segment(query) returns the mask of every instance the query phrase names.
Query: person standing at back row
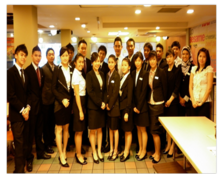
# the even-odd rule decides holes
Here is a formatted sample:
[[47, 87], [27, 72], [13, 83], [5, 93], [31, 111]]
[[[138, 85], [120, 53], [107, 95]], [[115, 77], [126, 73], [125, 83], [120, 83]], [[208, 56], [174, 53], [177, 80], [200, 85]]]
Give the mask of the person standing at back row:
[[130, 72], [134, 71], [136, 68], [133, 58], [134, 57], [133, 54], [134, 56], [135, 43], [134, 39], [131, 38], [127, 40], [126, 44], [126, 48], [128, 52], [128, 56], [124, 57], [127, 58], [131, 61], [130, 62], [131, 66], [129, 67], [131, 67]]
[[177, 67], [182, 63], [182, 59], [179, 57], [180, 51], [180, 43], [178, 41], [174, 41], [171, 46], [171, 48], [174, 52], [175, 57], [174, 55], [175, 61], [174, 59], [175, 65]]
[[153, 48], [151, 44], [152, 43], [147, 42], [146, 44], [145, 42], [143, 49], [144, 47], [144, 55], [145, 59], [143, 63], [142, 68], [144, 71], [148, 71], [150, 67], [149, 64], [149, 57], [148, 57], [150, 52], [154, 49]]
[[114, 41], [114, 46], [113, 46], [115, 53], [116, 60], [117, 64], [116, 65], [116, 69], [118, 73], [120, 76], [121, 79], [122, 77], [122, 73], [121, 66], [123, 57], [121, 56], [121, 52], [123, 47], [122, 45], [122, 41], [120, 37], [116, 37]]

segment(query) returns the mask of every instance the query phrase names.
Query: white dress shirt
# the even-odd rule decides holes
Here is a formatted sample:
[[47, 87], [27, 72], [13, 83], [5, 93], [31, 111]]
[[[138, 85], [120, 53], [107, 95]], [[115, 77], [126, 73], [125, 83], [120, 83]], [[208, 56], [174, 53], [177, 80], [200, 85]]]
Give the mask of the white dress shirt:
[[68, 90], [70, 90], [70, 70], [71, 66], [69, 64], [66, 70], [65, 68], [64, 68], [60, 62], [59, 68], [61, 65], [61, 69], [63, 73], [67, 84]]
[[[15, 65], [18, 70], [20, 77], [21, 75], [21, 69], [22, 69], [16, 62]], [[25, 76], [23, 76], [24, 81], [25, 83]], [[23, 70], [24, 72], [24, 69]]]
[[[82, 72], [81, 72], [75, 68], [73, 72], [72, 79], [72, 88], [74, 84], [75, 85], [79, 85], [79, 95], [81, 96], [85, 96], [86, 94], [86, 82], [82, 75]], [[74, 95], [75, 97], [75, 93], [74, 91]]]
[[119, 57], [116, 56], [117, 59], [118, 57], [117, 64], [118, 72], [120, 76], [120, 79], [123, 75], [121, 68], [122, 64], [122, 63], [123, 58], [122, 58], [120, 53]]
[[137, 86], [137, 82], [139, 74], [142, 68], [137, 72], [137, 69], [136, 72], [136, 77], [135, 82], [135, 86]]
[[128, 73], [124, 75], [120, 82], [120, 90], [121, 88], [129, 74], [130, 74], [130, 70]]

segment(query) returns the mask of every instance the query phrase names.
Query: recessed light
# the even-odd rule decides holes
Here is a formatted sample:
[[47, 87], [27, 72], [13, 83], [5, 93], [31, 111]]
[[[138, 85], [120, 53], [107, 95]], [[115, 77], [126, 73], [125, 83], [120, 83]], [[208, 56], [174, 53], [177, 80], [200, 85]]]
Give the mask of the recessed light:
[[43, 38], [39, 38], [39, 43], [42, 43], [43, 42]]
[[90, 33], [89, 29], [87, 32], [88, 33]]
[[144, 5], [144, 7], [150, 7], [152, 5]]
[[49, 28], [54, 28], [54, 25], [50, 25]]
[[14, 36], [12, 32], [10, 35], [12, 38]]
[[42, 34], [40, 33], [43, 33], [43, 30], [40, 30], [39, 28], [38, 33]]
[[126, 30], [129, 28], [127, 27], [123, 28]]
[[167, 36], [163, 36], [163, 40], [166, 40], [167, 38]]
[[190, 9], [186, 12], [189, 14], [193, 13], [195, 11], [192, 9]]
[[81, 19], [78, 17], [76, 17], [75, 20], [77, 20], [77, 21]]
[[141, 10], [137, 10], [136, 9], [135, 14], [140, 14], [141, 12]]
[[73, 37], [71, 38], [72, 42], [76, 42], [77, 40], [77, 38], [75, 37]]
[[57, 30], [50, 30], [50, 31], [52, 35], [53, 36], [57, 34]]
[[93, 42], [97, 42], [97, 37], [93, 36], [92, 35], [91, 39]]
[[159, 27], [158, 25], [156, 28], [157, 30], [161, 28]]
[[84, 28], [86, 27], [86, 24], [82, 24], [81, 27]]
[[159, 42], [161, 38], [158, 36], [156, 38], [157, 43], [158, 42]]

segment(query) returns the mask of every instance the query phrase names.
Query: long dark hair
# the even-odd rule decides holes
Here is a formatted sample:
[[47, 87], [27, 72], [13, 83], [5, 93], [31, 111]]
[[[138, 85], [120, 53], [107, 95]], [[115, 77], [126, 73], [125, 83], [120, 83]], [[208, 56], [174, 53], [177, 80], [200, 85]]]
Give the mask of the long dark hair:
[[211, 60], [209, 52], [206, 48], [201, 48], [198, 52], [197, 57], [198, 69], [197, 67], [196, 72], [199, 71], [200, 67], [200, 65], [198, 59], [200, 53], [203, 52], [206, 54], [206, 61], [205, 66], [202, 70], [202, 71], [208, 66], [211, 64]]

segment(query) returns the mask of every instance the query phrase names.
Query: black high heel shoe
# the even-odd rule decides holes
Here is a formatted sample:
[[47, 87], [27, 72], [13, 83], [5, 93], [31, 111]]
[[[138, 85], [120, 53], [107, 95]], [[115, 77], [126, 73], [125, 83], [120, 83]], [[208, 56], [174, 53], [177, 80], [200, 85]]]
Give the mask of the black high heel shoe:
[[158, 163], [161, 159], [161, 156], [159, 160], [159, 161], [156, 161], [153, 157], [152, 163]]
[[108, 158], [106, 159], [110, 160], [112, 157], [114, 152], [111, 153], [110, 151]]
[[78, 158], [76, 153], [75, 152], [75, 156], [77, 163], [78, 163], [82, 165], [86, 165], [87, 163], [84, 159], [84, 162], [80, 162], [80, 160]]
[[130, 151], [126, 158], [124, 156], [124, 153], [122, 158], [120, 158], [120, 162], [124, 162], [130, 158]]
[[165, 151], [163, 151], [163, 154], [168, 154], [169, 150]]
[[[111, 159], [109, 160], [111, 161], [115, 161], [118, 157], [118, 152], [115, 154], [114, 152]], [[115, 156], [115, 158], [112, 157]]]
[[94, 163], [99, 164], [99, 160], [95, 160], [92, 152], [92, 156]]
[[67, 162], [64, 164], [63, 165], [60, 159], [60, 157], [58, 157], [59, 162], [61, 165], [61, 166], [65, 167], [69, 167], [69, 164]]
[[172, 155], [168, 154], [167, 153], [167, 158], [169, 158], [173, 157], [173, 153]]
[[145, 157], [139, 158], [139, 155], [138, 158], [135, 158], [139, 161], [141, 161], [147, 158], [147, 153], [143, 156]]
[[154, 158], [152, 155], [148, 157], [150, 158], [149, 159], [153, 160]]

